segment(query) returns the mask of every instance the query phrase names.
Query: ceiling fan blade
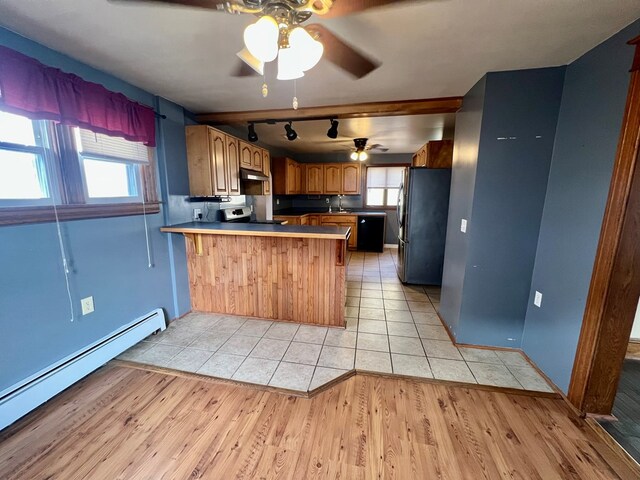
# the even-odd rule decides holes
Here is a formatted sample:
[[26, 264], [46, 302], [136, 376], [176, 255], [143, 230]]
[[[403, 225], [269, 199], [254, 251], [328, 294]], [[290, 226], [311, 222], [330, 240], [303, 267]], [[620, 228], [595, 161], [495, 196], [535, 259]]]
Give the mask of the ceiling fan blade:
[[328, 13], [324, 14], [322, 18], [334, 18], [360, 12], [374, 8], [394, 4], [402, 3], [409, 0], [335, 0]]
[[243, 62], [237, 62], [237, 64], [233, 71], [231, 75], [234, 77], [250, 77], [256, 76], [260, 75], [254, 70], [250, 66]]
[[390, 149], [380, 144], [373, 144], [375, 145], [371, 145], [370, 150], [376, 150], [382, 152], [386, 152]]
[[227, 11], [227, 4], [230, 3], [220, 0], [108, 0], [113, 3], [146, 3], [167, 4], [179, 6], [183, 6], [201, 8], [225, 12]]
[[245, 48], [244, 48], [236, 54], [241, 60], [231, 76], [238, 77], [245, 77], [257, 75], [264, 75], [264, 63], [255, 57]]
[[346, 71], [358, 79], [367, 75], [380, 66], [380, 63], [373, 60], [364, 55], [342, 40], [325, 27], [319, 24], [312, 24], [305, 27], [309, 33], [317, 35], [318, 39], [324, 46], [324, 58]]

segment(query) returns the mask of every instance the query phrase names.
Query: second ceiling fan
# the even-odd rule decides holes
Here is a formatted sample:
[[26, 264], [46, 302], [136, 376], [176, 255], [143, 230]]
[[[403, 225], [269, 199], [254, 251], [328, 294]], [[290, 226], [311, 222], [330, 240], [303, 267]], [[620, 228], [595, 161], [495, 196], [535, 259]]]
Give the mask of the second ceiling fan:
[[185, 6], [235, 14], [250, 14], [260, 17], [258, 21], [246, 28], [244, 35], [245, 48], [237, 54], [243, 62], [236, 70], [235, 76], [247, 76], [264, 73], [264, 64], [278, 59], [278, 79], [289, 80], [302, 77], [305, 72], [317, 64], [320, 58], [324, 58], [356, 78], [362, 78], [379, 67], [380, 63], [365, 55], [318, 23], [302, 25], [314, 15], [318, 15], [324, 18], [335, 18], [391, 4], [405, 3], [410, 0], [233, 0], [226, 1], [213, 0], [110, 0], [115, 2], [137, 3], [141, 2]]

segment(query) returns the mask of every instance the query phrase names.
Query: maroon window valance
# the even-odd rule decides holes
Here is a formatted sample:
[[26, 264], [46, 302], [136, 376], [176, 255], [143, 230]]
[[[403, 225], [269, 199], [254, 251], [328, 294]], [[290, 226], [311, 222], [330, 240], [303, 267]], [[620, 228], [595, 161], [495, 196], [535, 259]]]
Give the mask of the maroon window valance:
[[133, 101], [122, 94], [109, 91], [101, 85], [86, 81], [76, 75], [63, 72], [59, 69], [47, 66], [32, 58], [0, 45], [0, 109], [34, 119], [43, 119], [52, 120], [68, 125], [78, 126], [99, 133], [122, 137], [130, 141], [141, 142], [151, 147], [155, 146], [155, 115], [153, 109]]

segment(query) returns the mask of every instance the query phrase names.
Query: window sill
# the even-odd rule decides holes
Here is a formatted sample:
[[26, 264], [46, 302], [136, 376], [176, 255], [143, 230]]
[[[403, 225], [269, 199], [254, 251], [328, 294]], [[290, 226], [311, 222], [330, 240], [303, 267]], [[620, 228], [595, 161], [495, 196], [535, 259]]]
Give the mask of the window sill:
[[[160, 202], [149, 202], [144, 206], [140, 203], [89, 204], [69, 205], [61, 205], [57, 206], [58, 217], [60, 221], [139, 215], [144, 214], [155, 214], [160, 212]], [[34, 206], [32, 207], [0, 207], [0, 226], [55, 222], [55, 213], [52, 206]]]

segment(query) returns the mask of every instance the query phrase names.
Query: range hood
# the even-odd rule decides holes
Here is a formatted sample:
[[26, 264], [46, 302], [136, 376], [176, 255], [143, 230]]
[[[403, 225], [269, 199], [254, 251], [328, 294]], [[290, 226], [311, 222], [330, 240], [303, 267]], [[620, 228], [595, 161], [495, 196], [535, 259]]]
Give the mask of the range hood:
[[240, 171], [241, 180], [246, 181], [259, 181], [261, 182], [270, 180], [269, 178], [261, 172], [249, 170], [247, 169], [241, 168]]

